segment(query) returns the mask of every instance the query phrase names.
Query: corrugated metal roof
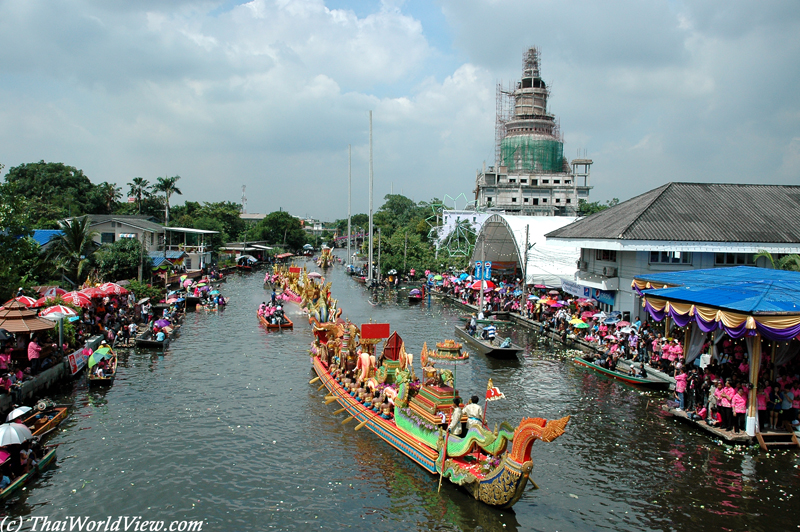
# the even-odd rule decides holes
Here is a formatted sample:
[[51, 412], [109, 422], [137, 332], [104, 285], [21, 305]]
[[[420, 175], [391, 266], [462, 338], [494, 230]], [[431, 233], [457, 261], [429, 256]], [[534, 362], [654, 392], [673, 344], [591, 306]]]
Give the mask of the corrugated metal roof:
[[63, 233], [61, 230], [34, 230], [32, 236], [33, 239], [36, 240], [39, 245], [42, 246], [50, 242], [54, 238]]
[[777, 185], [721, 184], [697, 183], [670, 183], [547, 234], [547, 238], [573, 238], [627, 240], [780, 243], [800, 243], [800, 186]]
[[159, 258], [157, 257], [163, 258], [165, 255], [168, 260], [180, 259], [186, 255], [185, 251], [169, 250], [165, 252], [163, 251], [152, 251], [148, 252], [149, 256], [154, 259]]

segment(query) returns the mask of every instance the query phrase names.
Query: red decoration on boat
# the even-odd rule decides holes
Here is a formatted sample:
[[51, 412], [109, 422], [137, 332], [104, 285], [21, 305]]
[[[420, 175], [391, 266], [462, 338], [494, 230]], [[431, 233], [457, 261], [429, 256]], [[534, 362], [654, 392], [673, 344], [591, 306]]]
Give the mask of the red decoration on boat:
[[489, 379], [487, 387], [486, 401], [492, 401], [501, 399], [505, 398], [504, 394], [496, 387], [494, 387], [491, 379]]
[[299, 274], [303, 271], [302, 270], [300, 267], [290, 267], [289, 270], [290, 273], [294, 273]]
[[384, 324], [370, 323], [368, 324], [362, 324], [361, 329], [361, 338], [368, 339], [378, 339], [389, 338], [391, 333], [390, 324], [386, 323]]

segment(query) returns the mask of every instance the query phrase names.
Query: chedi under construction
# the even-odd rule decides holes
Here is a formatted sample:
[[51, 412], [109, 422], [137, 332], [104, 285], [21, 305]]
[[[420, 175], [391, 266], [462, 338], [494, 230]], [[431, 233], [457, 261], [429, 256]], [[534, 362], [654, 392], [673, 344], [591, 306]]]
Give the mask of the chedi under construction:
[[477, 205], [490, 211], [524, 215], [556, 216], [573, 216], [577, 213], [579, 201], [589, 199], [589, 170], [592, 163], [590, 159], [575, 159], [570, 163], [563, 153], [563, 139], [554, 115], [546, 110], [549, 91], [539, 72], [539, 50], [533, 47], [524, 54], [522, 78], [513, 89], [504, 89], [498, 84], [497, 101], [495, 165], [478, 172], [475, 190]]

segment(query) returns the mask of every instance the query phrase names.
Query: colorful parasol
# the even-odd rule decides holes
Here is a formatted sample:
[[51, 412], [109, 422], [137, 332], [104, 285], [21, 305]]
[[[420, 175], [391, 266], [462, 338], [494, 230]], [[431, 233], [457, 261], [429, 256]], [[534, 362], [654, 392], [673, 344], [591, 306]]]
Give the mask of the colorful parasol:
[[50, 319], [56, 321], [61, 318], [68, 317], [77, 316], [77, 314], [72, 308], [62, 305], [55, 305], [50, 307], [49, 307], [40, 312], [39, 316], [45, 318]]
[[113, 353], [110, 348], [106, 346], [107, 347], [101, 347], [94, 352], [88, 359], [87, 363], [89, 368], [91, 368], [100, 362], [100, 361], [113, 358]]
[[35, 307], [37, 300], [31, 297], [22, 295], [24, 296], [19, 296], [12, 299], [6, 302], [5, 305], [7, 305], [12, 302], [16, 301], [20, 303], [26, 307]]
[[62, 295], [62, 300], [66, 302], [77, 306], [84, 307], [89, 307], [91, 304], [91, 298], [84, 293], [75, 291], [72, 291]]
[[108, 282], [104, 284], [99, 289], [106, 295], [124, 295], [128, 293], [127, 289], [115, 283]]

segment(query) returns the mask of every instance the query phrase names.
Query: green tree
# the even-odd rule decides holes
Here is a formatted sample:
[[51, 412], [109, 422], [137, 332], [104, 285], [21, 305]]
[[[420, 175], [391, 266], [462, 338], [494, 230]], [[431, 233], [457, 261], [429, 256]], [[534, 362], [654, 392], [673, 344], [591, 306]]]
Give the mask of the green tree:
[[173, 194], [183, 195], [182, 194], [181, 190], [175, 185], [180, 178], [179, 175], [168, 177], [161, 177], [157, 178], [157, 182], [152, 189], [157, 192], [162, 192], [164, 195], [165, 219], [165, 225], [169, 226], [169, 217], [170, 199]]
[[142, 205], [144, 200], [152, 195], [151, 186], [148, 180], [141, 177], [134, 177], [131, 182], [126, 183], [129, 185], [128, 196], [135, 198], [137, 213], [142, 213]]
[[[17, 287], [38, 284], [36, 280], [41, 276], [45, 268], [40, 256], [38, 243], [31, 238], [33, 224], [31, 202], [26, 198], [13, 192], [13, 188], [7, 184], [0, 184], [0, 257], [0, 296], [3, 302], [12, 296]], [[4, 166], [0, 164], [0, 172]]]
[[756, 261], [760, 258], [764, 257], [773, 270], [774, 269], [789, 271], [800, 271], [800, 255], [796, 254], [792, 254], [784, 255], [778, 258], [775, 257], [770, 253], [765, 250], [761, 250], [753, 257]]
[[115, 184], [104, 182], [96, 186], [97, 191], [106, 208], [106, 213], [112, 213], [122, 197], [121, 187], [116, 186]]
[[96, 262], [101, 279], [105, 281], [114, 281], [126, 279], [137, 278], [139, 265], [143, 257], [143, 272], [149, 272], [152, 266], [152, 259], [143, 251], [141, 242], [135, 238], [122, 238], [111, 244], [102, 247], [96, 254]]
[[306, 234], [302, 227], [299, 219], [284, 211], [277, 211], [269, 214], [253, 228], [252, 234], [255, 240], [264, 240], [272, 244], [279, 245], [284, 245], [289, 249], [296, 250], [301, 248], [306, 242]]
[[588, 216], [595, 213], [603, 211], [620, 203], [618, 198], [613, 198], [612, 200], [608, 200], [605, 204], [598, 202], [588, 202], [583, 199], [579, 201], [578, 216]]
[[88, 216], [74, 218], [64, 223], [62, 227], [62, 233], [51, 241], [51, 246], [48, 251], [48, 258], [53, 261], [57, 270], [64, 273], [73, 284], [80, 285], [87, 277], [95, 262], [95, 252], [98, 246], [93, 239], [98, 233], [90, 229], [90, 224]]
[[11, 192], [30, 200], [29, 212], [34, 228], [57, 228], [59, 220], [73, 216], [106, 212], [106, 204], [101, 192], [80, 169], [60, 163], [49, 163], [42, 161], [36, 163], [29, 163], [11, 168], [5, 178]]

